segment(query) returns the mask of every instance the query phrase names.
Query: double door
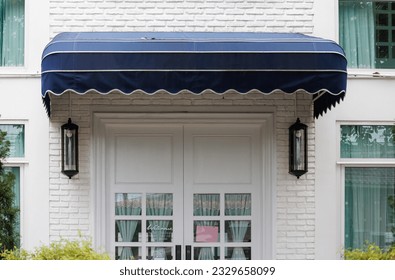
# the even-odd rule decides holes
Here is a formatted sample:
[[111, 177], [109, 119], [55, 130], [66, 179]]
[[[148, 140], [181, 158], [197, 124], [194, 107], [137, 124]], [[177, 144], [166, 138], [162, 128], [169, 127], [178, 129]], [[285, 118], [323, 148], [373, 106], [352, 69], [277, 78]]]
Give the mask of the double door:
[[138, 123], [114, 125], [107, 130], [106, 143], [106, 186], [107, 190], [106, 201], [107, 212], [106, 229], [108, 249], [115, 259], [146, 259], [161, 260], [184, 259], [206, 260], [229, 259], [260, 259], [262, 252], [262, 160], [262, 135], [261, 126], [257, 124], [207, 123], [181, 123]]

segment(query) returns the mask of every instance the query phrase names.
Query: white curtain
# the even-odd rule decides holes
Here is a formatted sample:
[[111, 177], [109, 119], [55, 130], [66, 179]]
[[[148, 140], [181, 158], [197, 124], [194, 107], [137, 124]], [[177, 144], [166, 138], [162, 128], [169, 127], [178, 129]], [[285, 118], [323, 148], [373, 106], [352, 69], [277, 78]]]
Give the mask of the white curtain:
[[0, 66], [23, 66], [24, 62], [24, 11], [25, 9], [24, 0], [0, 0]]
[[[146, 208], [147, 216], [171, 216], [173, 212], [173, 195], [164, 193], [156, 193], [154, 194], [147, 194], [147, 204]], [[150, 230], [151, 234], [151, 242], [165, 242], [169, 238], [169, 234], [171, 234], [172, 230], [169, 226], [170, 226], [171, 220], [147, 220], [147, 226]], [[154, 247], [152, 257], [157, 258], [166, 259], [166, 251], [164, 247]]]
[[[194, 194], [194, 216], [219, 216], [220, 212], [220, 196], [217, 194]], [[198, 256], [198, 260], [215, 260], [214, 255], [212, 247], [201, 247]], [[195, 221], [195, 226], [215, 226], [219, 227], [218, 221]]]
[[374, 7], [372, 2], [360, 1], [340, 1], [339, 9], [340, 45], [344, 48], [348, 62], [348, 67], [353, 68], [374, 68], [375, 64], [375, 35], [374, 12]]
[[346, 168], [345, 173], [345, 189], [346, 193], [345, 210], [345, 248], [362, 248], [366, 242], [373, 242], [383, 248], [388, 246], [395, 241], [393, 235], [395, 219], [394, 214], [394, 209], [390, 202], [394, 198], [395, 172], [395, 168], [365, 168]]
[[[251, 215], [251, 194], [226, 194], [225, 197], [225, 215], [240, 216], [246, 216]], [[247, 232], [250, 225], [250, 221], [244, 220], [238, 220], [236, 221], [230, 221], [230, 228], [232, 236], [233, 242], [244, 242], [245, 237]], [[245, 260], [246, 258], [244, 251], [242, 247], [235, 247], [232, 254], [232, 259], [237, 260]]]
[[[119, 216], [141, 215], [141, 201], [138, 197], [136, 200], [132, 194], [123, 193], [121, 194], [116, 194], [116, 199], [115, 214]], [[122, 242], [132, 242], [139, 222], [138, 220], [116, 220], [116, 225], [121, 236]], [[121, 252], [119, 258], [123, 260], [131, 259], [133, 257], [132, 248], [128, 247], [122, 247]]]

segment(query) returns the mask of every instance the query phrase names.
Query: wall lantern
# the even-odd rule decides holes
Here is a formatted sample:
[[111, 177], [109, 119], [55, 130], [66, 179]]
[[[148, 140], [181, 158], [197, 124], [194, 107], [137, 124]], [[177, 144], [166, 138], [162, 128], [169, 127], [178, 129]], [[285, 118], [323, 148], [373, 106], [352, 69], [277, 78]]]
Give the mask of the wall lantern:
[[298, 117], [297, 120], [294, 124], [289, 127], [289, 173], [292, 174], [298, 178], [304, 174], [308, 172], [307, 149], [307, 125], [301, 123]]
[[78, 158], [78, 125], [71, 122], [71, 118], [69, 118], [67, 123], [61, 126], [61, 138], [62, 168], [61, 172], [70, 178], [75, 175], [79, 173]]

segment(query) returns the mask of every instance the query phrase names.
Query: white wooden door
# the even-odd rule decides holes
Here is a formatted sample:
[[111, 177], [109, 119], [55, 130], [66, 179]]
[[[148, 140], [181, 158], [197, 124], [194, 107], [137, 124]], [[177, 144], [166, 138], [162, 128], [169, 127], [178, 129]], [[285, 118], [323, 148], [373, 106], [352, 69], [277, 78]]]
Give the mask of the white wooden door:
[[184, 198], [185, 205], [184, 228], [184, 241], [186, 248], [191, 250], [191, 259], [261, 259], [262, 224], [261, 189], [262, 182], [261, 173], [262, 146], [260, 125], [234, 124], [213, 124], [209, 125], [198, 124], [186, 126], [184, 130]]
[[141, 123], [112, 125], [107, 131], [106, 142], [106, 185], [107, 230], [107, 244], [111, 244], [109, 249], [115, 259], [260, 259], [262, 252], [262, 206], [260, 202], [262, 197], [262, 145], [260, 124], [246, 124], [180, 123]]

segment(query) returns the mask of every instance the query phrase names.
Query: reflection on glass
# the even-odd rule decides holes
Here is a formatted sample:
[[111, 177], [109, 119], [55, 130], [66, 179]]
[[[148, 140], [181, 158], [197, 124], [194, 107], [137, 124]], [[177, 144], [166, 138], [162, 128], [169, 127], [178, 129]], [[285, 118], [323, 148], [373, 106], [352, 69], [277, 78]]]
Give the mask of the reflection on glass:
[[340, 144], [341, 158], [395, 158], [395, 147], [394, 143], [395, 137], [395, 126], [389, 125], [341, 125], [341, 139]]
[[218, 247], [194, 247], [194, 252], [193, 259], [196, 260], [219, 260], [220, 258], [220, 248]]
[[230, 260], [251, 260], [251, 247], [225, 247], [225, 259]]
[[193, 202], [194, 210], [193, 209], [194, 216], [219, 216], [220, 214], [220, 195], [218, 194], [194, 194], [193, 198]]
[[141, 221], [139, 220], [116, 220], [116, 228], [115, 226], [116, 235], [115, 233], [116, 242], [140, 242], [139, 238], [141, 235]]
[[197, 242], [204, 242], [206, 243], [219, 242], [220, 238], [220, 221], [194, 221], [194, 241]]
[[171, 260], [173, 259], [172, 252], [172, 248], [170, 247], [147, 247], [147, 259], [150, 260]]
[[228, 216], [247, 216], [251, 215], [251, 194], [249, 193], [242, 193], [238, 194], [225, 194], [225, 215]]
[[118, 260], [137, 260], [141, 259], [141, 253], [140, 255], [141, 248], [139, 247], [133, 247], [121, 246], [117, 246], [115, 249], [115, 259]]
[[141, 215], [142, 208], [141, 205], [141, 199], [142, 195], [141, 194], [129, 193], [116, 193], [115, 196], [115, 215]]
[[248, 220], [234, 220], [232, 221], [225, 221], [225, 228], [226, 236], [225, 234], [226, 240], [224, 241], [229, 242], [251, 242], [251, 222]]
[[23, 157], [25, 156], [24, 141], [25, 136], [24, 138], [25, 129], [24, 125], [12, 124], [0, 124], [0, 131], [6, 132], [6, 140], [10, 141], [10, 146], [9, 157]]
[[147, 226], [146, 230], [147, 234], [148, 242], [172, 242], [173, 228], [173, 221], [171, 220], [147, 220]]
[[150, 193], [152, 194], [147, 194], [146, 205], [146, 212], [148, 216], [172, 216], [173, 212], [173, 194], [165, 193]]

